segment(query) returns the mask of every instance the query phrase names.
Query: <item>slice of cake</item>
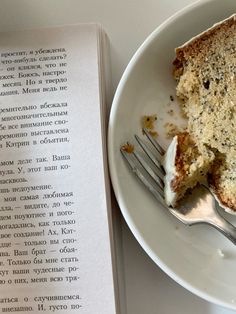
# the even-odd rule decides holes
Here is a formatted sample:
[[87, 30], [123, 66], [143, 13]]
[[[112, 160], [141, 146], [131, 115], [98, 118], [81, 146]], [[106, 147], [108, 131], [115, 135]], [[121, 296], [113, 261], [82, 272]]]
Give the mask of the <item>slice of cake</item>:
[[[181, 107], [188, 120], [187, 132], [192, 140], [196, 145], [196, 149], [205, 162], [196, 164], [192, 159], [181, 157], [181, 163], [175, 177], [174, 181], [165, 188], [167, 192], [169, 188], [174, 193], [179, 193], [177, 199], [181, 198], [184, 194], [188, 187], [191, 188], [199, 181], [199, 172], [203, 166], [204, 177], [208, 172], [210, 185], [221, 205], [230, 210], [236, 213], [236, 108], [236, 16], [235, 14], [225, 20], [216, 24], [211, 28], [192, 39], [182, 46], [176, 49], [176, 58], [174, 61], [174, 75], [178, 83], [176, 91], [177, 96], [181, 101]], [[186, 168], [191, 169], [194, 164], [200, 170], [191, 172], [192, 179], [186, 175], [178, 176]], [[180, 150], [183, 156], [189, 155], [189, 148], [182, 146]], [[175, 166], [179, 160], [178, 154], [175, 155]], [[178, 186], [181, 190], [176, 189], [173, 182], [178, 182]], [[167, 173], [166, 181], [168, 181], [169, 171], [166, 165]], [[172, 140], [178, 143], [176, 153], [179, 145], [179, 140]], [[209, 154], [209, 158], [205, 160], [206, 154]], [[218, 156], [213, 163], [214, 155]], [[170, 148], [168, 151], [174, 150]]]
[[214, 159], [214, 155], [213, 152], [203, 147], [199, 149], [196, 144], [187, 132], [183, 132], [185, 133], [180, 133], [174, 137], [164, 157], [163, 166], [165, 169], [167, 175], [165, 177], [165, 199], [168, 206], [175, 207], [180, 199], [184, 196], [187, 190], [195, 187], [198, 183], [202, 183], [206, 181], [206, 176]]
[[236, 88], [236, 14], [222, 22], [217, 24], [210, 29], [196, 37], [181, 47], [176, 49], [176, 58], [174, 62], [174, 75], [178, 82], [177, 89], [177, 96], [184, 101], [182, 107], [188, 119], [188, 131], [198, 144], [204, 144], [221, 152], [226, 154], [233, 151], [236, 153]]

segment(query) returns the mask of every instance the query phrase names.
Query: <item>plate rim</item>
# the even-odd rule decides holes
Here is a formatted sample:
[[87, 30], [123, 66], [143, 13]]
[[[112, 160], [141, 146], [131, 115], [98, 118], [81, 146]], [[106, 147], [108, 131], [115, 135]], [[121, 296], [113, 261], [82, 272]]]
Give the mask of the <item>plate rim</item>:
[[153, 261], [159, 267], [170, 277], [176, 282], [186, 289], [208, 302], [210, 302], [231, 310], [236, 310], [236, 304], [230, 303], [213, 296], [208, 292], [197, 288], [192, 285], [186, 280], [182, 278], [164, 263], [158, 257], [153, 251], [148, 243], [143, 238], [129, 214], [123, 201], [122, 194], [119, 188], [118, 180], [112, 169], [115, 169], [115, 156], [112, 143], [113, 139], [113, 132], [114, 130], [113, 125], [116, 118], [116, 114], [118, 107], [119, 98], [128, 79], [131, 71], [141, 56], [157, 35], [167, 26], [172, 23], [182, 15], [194, 10], [195, 8], [215, 1], [216, 0], [198, 0], [186, 6], [169, 17], [150, 33], [136, 51], [133, 55], [125, 69], [116, 89], [111, 108], [108, 125], [107, 149], [108, 153], [108, 162], [110, 175], [113, 189], [121, 212], [129, 228], [134, 236], [141, 246], [142, 248]]

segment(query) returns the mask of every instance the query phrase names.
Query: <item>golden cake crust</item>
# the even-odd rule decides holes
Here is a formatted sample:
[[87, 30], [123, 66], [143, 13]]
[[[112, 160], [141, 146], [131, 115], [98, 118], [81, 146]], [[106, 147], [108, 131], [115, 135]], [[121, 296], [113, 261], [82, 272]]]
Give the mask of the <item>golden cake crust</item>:
[[193, 57], [201, 52], [202, 57], [208, 53], [208, 48], [215, 36], [220, 32], [224, 33], [228, 31], [231, 27], [235, 27], [236, 23], [236, 14], [233, 14], [228, 18], [223, 21], [216, 24], [212, 27], [206, 31], [198, 35], [191, 40], [186, 43], [182, 46], [176, 48], [175, 52], [177, 56], [173, 62], [174, 68], [174, 75], [177, 79], [181, 74], [182, 76], [183, 68], [185, 63], [189, 57]]

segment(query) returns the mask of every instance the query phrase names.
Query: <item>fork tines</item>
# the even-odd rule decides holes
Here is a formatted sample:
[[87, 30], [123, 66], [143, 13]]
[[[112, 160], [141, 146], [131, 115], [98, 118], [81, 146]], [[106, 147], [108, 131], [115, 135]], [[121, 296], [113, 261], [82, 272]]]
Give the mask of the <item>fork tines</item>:
[[[121, 147], [121, 153], [128, 163], [132, 170], [143, 183], [162, 204], [164, 203], [164, 185], [163, 178], [165, 173], [161, 165], [161, 159], [164, 154], [164, 149], [160, 145], [149, 133], [147, 129], [143, 129], [143, 133], [147, 136], [147, 138], [151, 144], [157, 154], [157, 156], [153, 153], [148, 144], [143, 141], [139, 136], [135, 135], [135, 138], [139, 147], [141, 148], [141, 152], [136, 150], [134, 146], [129, 143]], [[140, 153], [143, 152], [144, 156]]]
[[143, 130], [143, 132], [147, 137], [152, 144], [153, 146], [162, 157], [165, 153], [165, 151], [161, 146], [152, 136], [146, 128], [141, 129]]
[[[135, 136], [138, 146], [141, 150], [137, 151], [134, 146], [128, 143], [121, 147], [121, 152], [131, 169], [150, 191], [163, 207], [180, 221], [185, 224], [190, 226], [195, 224], [204, 223], [213, 226], [236, 245], [236, 227], [231, 224], [219, 214], [215, 207], [215, 202], [214, 197], [206, 186], [201, 186], [202, 190], [198, 194], [196, 192], [195, 196], [191, 194], [186, 201], [186, 203], [176, 209], [166, 205], [164, 198], [164, 170], [161, 165], [161, 160], [165, 151], [149, 133], [145, 128], [143, 131], [147, 138], [156, 152], [153, 153], [148, 144], [135, 134]], [[199, 190], [194, 191], [199, 192]]]

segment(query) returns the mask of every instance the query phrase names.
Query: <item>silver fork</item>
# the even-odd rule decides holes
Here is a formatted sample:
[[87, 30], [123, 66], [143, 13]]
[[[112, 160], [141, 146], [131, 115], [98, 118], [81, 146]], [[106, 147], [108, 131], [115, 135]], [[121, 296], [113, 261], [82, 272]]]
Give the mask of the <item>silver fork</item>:
[[191, 195], [186, 196], [177, 208], [168, 207], [165, 203], [164, 196], [164, 183], [163, 179], [165, 175], [165, 172], [161, 164], [162, 158], [165, 152], [161, 146], [150, 134], [147, 129], [143, 129], [143, 132], [150, 143], [151, 143], [152, 149], [150, 149], [150, 145], [136, 135], [135, 136], [138, 146], [142, 150], [137, 151], [134, 146], [128, 143], [121, 147], [121, 153], [135, 174], [150, 191], [162, 206], [183, 223], [190, 226], [201, 223], [211, 225], [219, 231], [236, 245], [236, 228], [223, 217], [219, 213], [216, 208], [214, 196], [212, 195], [207, 186], [202, 185], [192, 191]]

